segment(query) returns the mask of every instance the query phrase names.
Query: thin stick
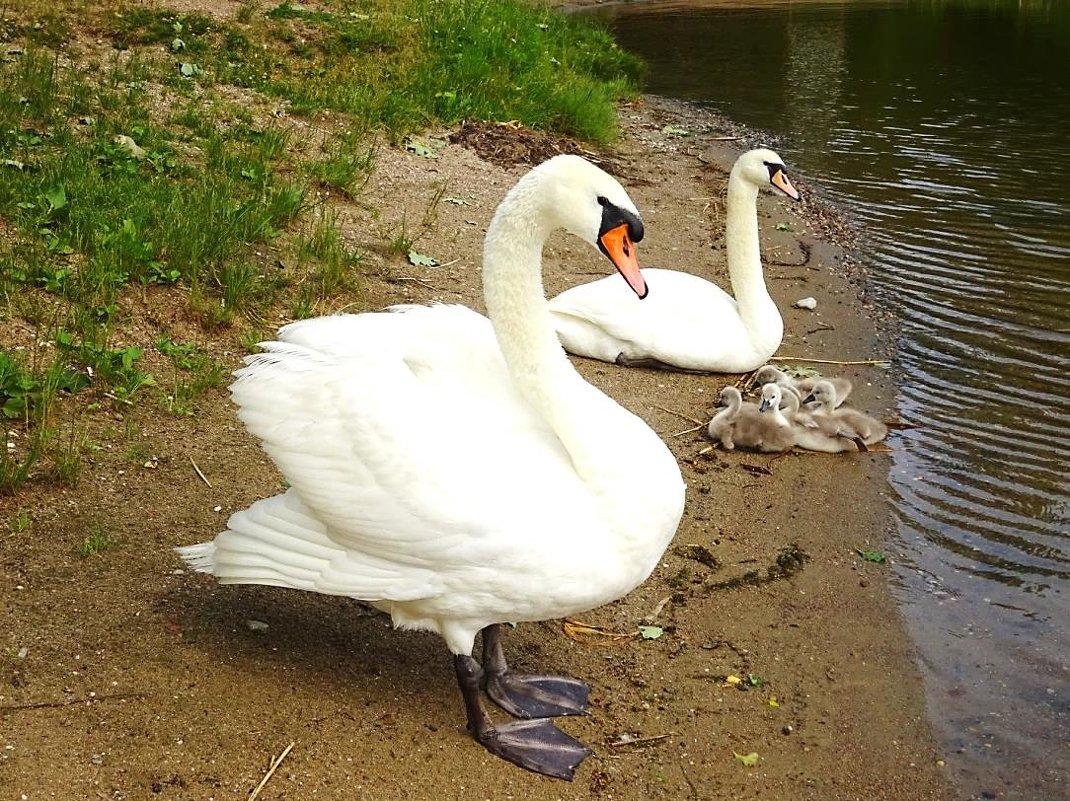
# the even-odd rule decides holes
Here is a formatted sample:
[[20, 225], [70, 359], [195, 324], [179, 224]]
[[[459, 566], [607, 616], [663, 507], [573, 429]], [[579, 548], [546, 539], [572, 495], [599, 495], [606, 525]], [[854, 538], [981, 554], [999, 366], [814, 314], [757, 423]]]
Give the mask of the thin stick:
[[773, 356], [769, 358], [772, 361], [801, 361], [805, 362], [845, 366], [858, 365], [881, 365], [890, 363], [891, 359], [882, 359], [847, 361], [820, 359], [804, 357]]
[[128, 406], [132, 406], [133, 402], [127, 399], [121, 398], [109, 392], [103, 392], [102, 394], [107, 397], [117, 402], [125, 404]]
[[193, 459], [191, 455], [189, 459], [196, 473], [209, 488], [213, 488], [211, 484], [199, 467]]
[[697, 431], [707, 427], [703, 424], [699, 424], [691, 428], [677, 432], [667, 435], [669, 438], [673, 438]]
[[660, 734], [662, 735], [651, 736], [620, 741], [614, 741], [609, 743], [610, 747], [621, 747], [628, 746], [643, 745], [673, 737], [675, 733]]
[[282, 752], [278, 757], [272, 759], [268, 770], [258, 785], [249, 796], [248, 801], [255, 801], [261, 791], [270, 779], [276, 770], [291, 750], [295, 745], [297, 741], [292, 741]]
[[652, 404], [652, 407], [677, 416], [700, 427], [704, 426], [705, 423], [683, 414], [656, 404]]
[[410, 281], [415, 282], [425, 287], [434, 291], [437, 291], [436, 287], [427, 282], [422, 279], [413, 277], [398, 276], [392, 279], [398, 281]]

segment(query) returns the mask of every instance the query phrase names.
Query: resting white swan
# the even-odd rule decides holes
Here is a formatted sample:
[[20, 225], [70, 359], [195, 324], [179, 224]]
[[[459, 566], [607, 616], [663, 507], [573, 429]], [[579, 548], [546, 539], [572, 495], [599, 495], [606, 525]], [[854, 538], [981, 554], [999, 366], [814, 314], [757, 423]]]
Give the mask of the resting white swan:
[[760, 257], [756, 201], [760, 186], [770, 184], [797, 201], [799, 194], [791, 184], [779, 155], [768, 149], [758, 149], [740, 155], [731, 172], [727, 192], [726, 245], [728, 268], [734, 297], [711, 282], [690, 273], [671, 270], [647, 269], [643, 271], [651, 296], [642, 303], [619, 282], [603, 279], [568, 289], [549, 301], [558, 335], [570, 353], [624, 365], [706, 372], [747, 372], [763, 364], [779, 347], [783, 334], [783, 320], [766, 287]]
[[[579, 377], [558, 343], [545, 302], [541, 278], [541, 248], [550, 231], [561, 227], [602, 248], [638, 294], [646, 292], [631, 243], [642, 238], [642, 222], [619, 182], [577, 156], [559, 156], [533, 169], [506, 195], [488, 228], [484, 254], [484, 294], [490, 320], [460, 306], [404, 307], [401, 311], [310, 319], [288, 325], [239, 371], [231, 390], [242, 420], [287, 478], [290, 489], [233, 515], [214, 541], [177, 549], [192, 566], [227, 583], [265, 584], [361, 598], [390, 613], [396, 626], [440, 633], [452, 653], [472, 735], [490, 751], [527, 769], [568, 779], [589, 750], [543, 717], [587, 712], [587, 685], [571, 678], [515, 675], [506, 669], [498, 624], [563, 617], [618, 599], [646, 579], [670, 542], [683, 511], [684, 485], [675, 458], [646, 423]], [[524, 720], [495, 726], [482, 707], [480, 685], [503, 708]], [[471, 655], [478, 632], [483, 631], [483, 669]]]
[[820, 380], [826, 380], [833, 384], [836, 399], [835, 405], [840, 407], [852, 390], [853, 386], [849, 379], [841, 377], [824, 377], [820, 376], [798, 377], [790, 376], [770, 363], [761, 367], [754, 376], [754, 385], [759, 386], [772, 382], [777, 384], [786, 389], [793, 389], [800, 400], [811, 392], [816, 382]]
[[813, 412], [814, 419], [822, 422], [828, 431], [833, 427], [839, 436], [857, 440], [866, 445], [874, 444], [887, 436], [888, 428], [884, 423], [855, 409], [836, 408], [836, 392], [832, 382], [825, 380], [816, 382], [810, 394], [803, 398], [804, 404], [816, 401], [819, 405]]

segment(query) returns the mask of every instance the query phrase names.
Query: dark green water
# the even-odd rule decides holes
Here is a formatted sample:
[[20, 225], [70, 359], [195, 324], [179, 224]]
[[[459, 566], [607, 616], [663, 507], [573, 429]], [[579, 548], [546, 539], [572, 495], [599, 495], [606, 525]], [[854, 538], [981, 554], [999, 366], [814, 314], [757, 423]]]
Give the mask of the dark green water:
[[899, 416], [916, 427], [896, 435], [891, 475], [898, 532], [898, 593], [919, 649], [933, 719], [949, 764], [966, 797], [1053, 801], [1070, 798], [1070, 148], [1070, 3], [1056, 0], [929, 0], [766, 3], [755, 4], [643, 3], [602, 7], [620, 42], [650, 63], [648, 92], [699, 102], [752, 128], [768, 131], [787, 163], [818, 183], [863, 227], [874, 297], [903, 322], [897, 355]]

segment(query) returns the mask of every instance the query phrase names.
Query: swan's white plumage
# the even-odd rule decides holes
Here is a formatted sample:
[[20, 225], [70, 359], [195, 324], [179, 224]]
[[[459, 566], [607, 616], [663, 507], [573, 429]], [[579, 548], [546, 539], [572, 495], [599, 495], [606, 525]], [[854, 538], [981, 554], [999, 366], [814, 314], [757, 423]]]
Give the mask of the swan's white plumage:
[[541, 294], [539, 252], [548, 232], [562, 225], [592, 241], [598, 229], [599, 195], [632, 210], [631, 202], [614, 179], [577, 157], [559, 157], [533, 170], [507, 197], [487, 232], [484, 281], [488, 309], [496, 324], [462, 306], [406, 306], [390, 312], [317, 318], [289, 324], [239, 371], [231, 390], [241, 418], [290, 483], [290, 490], [235, 514], [215, 541], [179, 549], [189, 563], [227, 583], [269, 584], [365, 599], [390, 612], [396, 625], [436, 630], [456, 655], [470, 653], [476, 633], [489, 624], [561, 617], [619, 598], [647, 578], [673, 535], [683, 509], [683, 483], [674, 457], [645, 423], [587, 383], [572, 368], [556, 340]]
[[654, 360], [677, 369], [718, 372], [747, 372], [764, 363], [779, 348], [783, 335], [783, 320], [766, 288], [760, 258], [756, 203], [759, 187], [770, 183], [769, 165], [783, 165], [779, 156], [771, 150], [757, 149], [740, 155], [729, 178], [726, 218], [726, 248], [733, 295], [715, 284], [688, 272], [662, 269], [644, 269], [650, 296], [641, 301], [620, 281], [612, 276], [570, 288], [549, 301], [555, 325], [563, 345], [570, 353], [615, 363], [621, 355], [628, 360]]

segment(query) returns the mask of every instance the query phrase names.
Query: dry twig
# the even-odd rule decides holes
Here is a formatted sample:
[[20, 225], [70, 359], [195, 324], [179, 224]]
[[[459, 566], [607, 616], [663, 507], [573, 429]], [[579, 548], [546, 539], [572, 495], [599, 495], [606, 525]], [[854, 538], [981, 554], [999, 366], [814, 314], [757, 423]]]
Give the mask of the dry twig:
[[189, 459], [196, 473], [205, 484], [210, 488], [212, 488], [211, 484], [199, 467], [192, 457], [190, 455]]
[[844, 361], [812, 358], [804, 357], [782, 356], [772, 356], [769, 361], [795, 361], [844, 366], [867, 365], [884, 365], [889, 363], [890, 359], [876, 359], [866, 360]]
[[623, 740], [613, 741], [609, 743], [609, 747], [639, 746], [646, 745], [672, 737], [676, 734], [672, 732], [659, 735]]
[[261, 781], [249, 796], [248, 801], [254, 801], [280, 765], [295, 745], [297, 741], [292, 741], [281, 753], [278, 757], [273, 757], [267, 771]]
[[697, 426], [702, 427], [707, 424], [676, 411], [661, 406], [657, 404], [652, 404], [652, 407], [657, 409], [677, 416]]

